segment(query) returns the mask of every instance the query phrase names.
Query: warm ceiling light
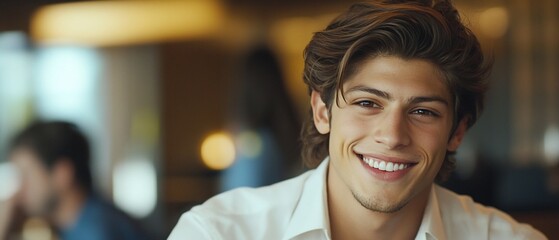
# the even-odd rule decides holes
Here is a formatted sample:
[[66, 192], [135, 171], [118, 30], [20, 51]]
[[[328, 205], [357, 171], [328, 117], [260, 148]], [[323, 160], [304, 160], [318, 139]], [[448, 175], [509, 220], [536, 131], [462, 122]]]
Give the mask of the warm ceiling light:
[[97, 1], [59, 4], [49, 5], [39, 9], [33, 16], [31, 24], [31, 33], [34, 40], [41, 43], [51, 43], [76, 44], [98, 46], [107, 46], [149, 43], [173, 40], [187, 39], [208, 36], [216, 32], [223, 24], [224, 15], [222, 6], [218, 1], [206, 0], [170, 1]]
[[489, 37], [494, 39], [502, 37], [506, 32], [508, 28], [509, 21], [509, 17], [508, 12], [505, 8], [501, 7], [494, 7], [485, 10], [481, 13], [479, 17], [480, 29], [483, 34]]

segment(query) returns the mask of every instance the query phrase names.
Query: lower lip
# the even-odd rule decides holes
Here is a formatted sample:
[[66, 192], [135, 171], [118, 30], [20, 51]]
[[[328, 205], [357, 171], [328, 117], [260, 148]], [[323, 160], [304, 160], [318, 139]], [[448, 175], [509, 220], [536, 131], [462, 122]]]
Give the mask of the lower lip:
[[396, 181], [402, 178], [409, 172], [411, 168], [415, 166], [416, 165], [411, 165], [404, 169], [396, 171], [391, 172], [387, 171], [382, 171], [382, 170], [371, 167], [363, 161], [364, 160], [359, 159], [360, 162], [367, 172], [369, 173], [376, 178], [380, 180], [389, 181]]

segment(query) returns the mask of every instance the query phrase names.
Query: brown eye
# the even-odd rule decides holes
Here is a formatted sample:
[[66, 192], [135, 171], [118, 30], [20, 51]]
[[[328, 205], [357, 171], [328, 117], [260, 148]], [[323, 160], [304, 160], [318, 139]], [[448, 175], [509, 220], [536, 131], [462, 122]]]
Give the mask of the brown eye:
[[360, 101], [356, 103], [358, 105], [362, 107], [369, 108], [380, 108], [380, 106], [374, 102], [372, 101], [366, 100], [362, 100], [364, 101]]
[[435, 117], [440, 116], [438, 114], [432, 111], [424, 109], [418, 109], [413, 111], [412, 110], [412, 114], [414, 114], [426, 116], [433, 116]]

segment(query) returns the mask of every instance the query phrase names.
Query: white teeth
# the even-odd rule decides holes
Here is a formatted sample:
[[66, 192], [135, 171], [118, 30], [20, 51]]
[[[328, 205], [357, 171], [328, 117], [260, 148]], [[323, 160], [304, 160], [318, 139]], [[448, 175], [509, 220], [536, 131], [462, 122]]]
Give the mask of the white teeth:
[[393, 163], [392, 162], [388, 162], [386, 165], [386, 171], [393, 171]]
[[382, 161], [379, 163], [379, 169], [382, 170], [386, 170], [386, 162]]
[[362, 160], [368, 165], [373, 168], [379, 169], [380, 170], [390, 172], [402, 170], [410, 166], [408, 165], [410, 164], [399, 163], [401, 164], [391, 162], [387, 162], [380, 160], [371, 158], [363, 157]]

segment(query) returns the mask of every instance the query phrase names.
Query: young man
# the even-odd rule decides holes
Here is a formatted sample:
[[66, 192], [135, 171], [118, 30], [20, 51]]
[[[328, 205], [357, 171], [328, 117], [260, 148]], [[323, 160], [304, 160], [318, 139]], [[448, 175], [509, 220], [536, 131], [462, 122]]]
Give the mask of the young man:
[[[75, 125], [65, 122], [38, 122], [33, 124], [14, 137], [10, 146], [10, 154], [9, 158], [19, 170], [22, 180], [22, 187], [16, 198], [3, 204], [11, 204], [12, 208], [19, 206], [30, 216], [37, 216], [47, 219], [60, 233], [60, 238], [64, 240], [103, 240], [149, 239], [129, 217], [101, 198], [94, 194], [90, 169], [90, 150], [88, 141]], [[1, 231], [0, 238], [4, 237]]]
[[452, 154], [456, 151], [467, 129], [475, 123], [482, 109], [487, 77], [490, 66], [485, 61], [477, 39], [460, 21], [458, 13], [449, 1], [387, 1], [383, 3], [357, 4], [337, 18], [324, 30], [315, 34], [305, 51], [305, 66], [304, 79], [311, 92], [312, 119], [303, 130], [303, 156], [310, 165], [319, 167], [300, 176], [271, 186], [255, 189], [239, 189], [219, 195], [196, 207], [182, 216], [169, 238], [173, 240], [187, 239], [416, 239], [546, 239], [541, 233], [527, 225], [518, 223], [503, 212], [474, 203], [469, 197], [457, 195], [436, 185], [435, 180], [443, 181], [453, 167]]

